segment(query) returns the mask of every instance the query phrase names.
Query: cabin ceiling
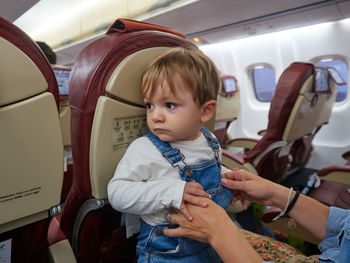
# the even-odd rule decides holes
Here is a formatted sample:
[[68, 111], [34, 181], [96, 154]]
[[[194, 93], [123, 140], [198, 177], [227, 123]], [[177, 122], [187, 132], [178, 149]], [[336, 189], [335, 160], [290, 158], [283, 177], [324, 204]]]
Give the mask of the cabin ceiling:
[[13, 22], [19, 17], [22, 15], [35, 4], [40, 1], [38, 0], [1, 0], [0, 3], [0, 17], [2, 17], [9, 21]]
[[309, 0], [297, 1], [289, 0], [285, 1], [277, 0], [226, 0], [222, 1], [203, 0], [169, 12], [144, 20], [151, 23], [158, 24], [176, 29], [184, 33], [188, 39], [195, 37], [203, 38], [203, 43], [213, 43], [226, 40], [245, 37], [313, 24], [330, 21], [334, 21], [350, 17], [350, 1], [329, 1]]
[[[331, 21], [339, 20], [350, 17], [350, 0], [236, 0], [103, 0], [50, 0], [1, 0], [0, 5], [0, 16], [13, 22], [22, 29], [35, 40], [45, 41], [52, 45], [57, 53], [59, 65], [72, 65], [76, 57], [82, 48], [105, 32], [105, 25], [114, 21], [99, 20], [99, 15], [105, 17], [110, 16], [112, 20], [119, 17], [135, 19], [168, 27], [183, 32], [190, 41], [197, 36], [202, 44], [211, 43], [261, 34], [302, 26]], [[47, 22], [40, 17], [52, 17], [54, 13], [59, 13], [57, 9], [59, 3], [61, 14], [73, 10], [74, 4], [84, 3], [85, 9], [90, 9], [85, 18], [80, 14], [80, 23], [84, 20], [88, 21], [95, 28], [87, 30], [89, 33], [73, 40], [64, 46], [55, 46], [43, 38], [37, 39], [34, 33], [27, 28], [30, 22], [37, 21], [37, 29], [40, 24], [44, 27]], [[26, 17], [32, 7], [46, 6], [45, 11], [36, 11], [35, 17], [31, 16]], [[70, 20], [57, 22], [70, 29]], [[55, 33], [55, 38], [66, 38], [60, 34]], [[118, 8], [103, 8], [117, 4]], [[102, 26], [103, 30], [96, 32], [96, 28]], [[71, 25], [72, 30], [63, 30], [62, 32], [74, 31]], [[125, 9], [128, 13], [119, 13]], [[54, 29], [47, 28], [47, 32]], [[105, 9], [114, 10], [110, 12]], [[81, 23], [80, 29], [84, 27]], [[159, 8], [155, 11], [155, 6]]]

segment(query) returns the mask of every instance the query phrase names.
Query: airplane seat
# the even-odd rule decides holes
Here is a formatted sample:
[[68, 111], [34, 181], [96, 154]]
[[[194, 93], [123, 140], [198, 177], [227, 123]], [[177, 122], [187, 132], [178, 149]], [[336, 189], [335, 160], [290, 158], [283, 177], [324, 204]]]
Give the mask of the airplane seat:
[[0, 69], [0, 120], [1, 124], [0, 135], [0, 165], [1, 169], [0, 182], [0, 236], [1, 258], [6, 262], [47, 262], [48, 252], [47, 234], [50, 217], [58, 210], [57, 206], [60, 202], [60, 198], [63, 175], [63, 145], [58, 110], [58, 90], [55, 76], [47, 59], [35, 42], [21, 30], [11, 23], [0, 17], [0, 52], [1, 56]]
[[71, 71], [71, 67], [62, 66], [56, 64], [52, 66], [58, 85], [59, 94], [60, 112], [59, 112], [64, 149], [64, 176], [61, 195], [61, 202], [62, 204], [65, 200], [72, 184], [73, 176], [73, 170], [72, 155], [70, 133], [70, 117], [71, 113], [69, 101], [69, 79]]
[[[335, 102], [337, 83], [340, 83], [339, 76], [336, 71], [331, 69], [309, 63], [294, 62], [283, 72], [278, 82], [274, 97], [272, 99], [269, 112], [267, 129], [263, 137], [259, 140], [249, 140], [248, 142], [255, 146], [250, 149], [249, 153], [238, 156], [223, 149], [223, 163], [231, 168], [235, 167], [242, 168], [268, 179], [275, 181], [279, 181], [285, 178], [287, 172], [291, 169], [291, 165], [298, 152], [293, 146], [296, 141], [303, 140], [308, 137], [312, 139], [314, 135], [322, 125], [326, 124], [329, 120], [334, 102]], [[234, 139], [229, 142], [227, 146], [233, 146], [242, 144], [243, 139]]]
[[181, 33], [155, 25], [124, 19], [118, 19], [107, 31], [106, 35], [89, 44], [79, 55], [72, 69], [70, 80], [71, 128], [71, 139], [73, 158], [73, 183], [65, 203], [60, 222], [62, 231], [71, 241], [78, 262], [108, 262], [120, 260], [122, 262], [134, 262], [136, 238], [126, 239], [125, 227], [121, 226], [121, 214], [110, 207], [107, 197], [107, 184], [112, 177], [119, 161], [131, 141], [147, 132], [145, 109], [140, 88], [142, 72], [151, 59], [171, 47], [180, 46], [193, 49], [198, 47], [185, 39]]
[[[317, 176], [322, 180], [318, 188], [312, 189], [308, 195], [313, 198], [329, 206], [335, 206], [340, 207], [346, 209], [350, 209], [350, 167], [349, 163], [342, 165], [334, 165], [323, 168], [317, 171]], [[349, 155], [349, 151], [342, 155], [345, 160], [348, 160]]]
[[239, 87], [237, 79], [233, 76], [229, 75], [222, 75], [221, 78], [221, 87], [217, 99], [217, 107], [216, 112], [214, 133], [218, 140], [222, 148], [226, 148], [226, 143], [232, 139], [227, 132], [230, 125], [233, 121], [237, 119], [239, 113], [240, 103], [240, 98]]

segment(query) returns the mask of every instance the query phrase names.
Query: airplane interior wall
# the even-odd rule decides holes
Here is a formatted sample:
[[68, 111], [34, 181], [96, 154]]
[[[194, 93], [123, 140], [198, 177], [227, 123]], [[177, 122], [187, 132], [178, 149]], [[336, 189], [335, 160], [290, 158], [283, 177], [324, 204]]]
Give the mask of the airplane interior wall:
[[[255, 97], [251, 75], [251, 69], [258, 65], [267, 64], [274, 67], [276, 82], [281, 74], [292, 62], [299, 61], [305, 62], [318, 58], [341, 57], [349, 66], [350, 52], [350, 18], [339, 22], [321, 24], [242, 39], [219, 43], [211, 45], [201, 46], [202, 51], [212, 58], [222, 74], [234, 75], [238, 80], [240, 87], [241, 104], [239, 117], [230, 127], [229, 132], [232, 138], [241, 137], [248, 137], [259, 138], [257, 132], [266, 128], [268, 112], [270, 103], [259, 102]], [[335, 103], [329, 123], [321, 128], [314, 140], [314, 150], [307, 167], [318, 169], [326, 166], [346, 163], [341, 156], [343, 152], [350, 150], [350, 124], [349, 120], [350, 104], [349, 91], [344, 101]]]

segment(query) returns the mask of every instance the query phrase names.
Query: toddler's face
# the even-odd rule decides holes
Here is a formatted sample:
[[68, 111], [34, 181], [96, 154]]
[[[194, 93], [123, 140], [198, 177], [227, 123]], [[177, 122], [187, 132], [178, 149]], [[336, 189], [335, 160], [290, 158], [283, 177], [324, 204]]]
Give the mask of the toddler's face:
[[145, 93], [144, 100], [147, 110], [147, 123], [150, 131], [160, 138], [161, 140], [169, 142], [183, 140], [192, 140], [197, 138], [200, 134], [200, 129], [202, 125], [201, 119], [202, 113], [202, 107], [194, 101], [193, 96], [188, 86], [177, 73], [174, 78], [174, 84], [176, 92], [176, 96], [172, 93], [168, 84], [164, 82], [161, 87], [157, 87], [151, 98], [148, 91]]

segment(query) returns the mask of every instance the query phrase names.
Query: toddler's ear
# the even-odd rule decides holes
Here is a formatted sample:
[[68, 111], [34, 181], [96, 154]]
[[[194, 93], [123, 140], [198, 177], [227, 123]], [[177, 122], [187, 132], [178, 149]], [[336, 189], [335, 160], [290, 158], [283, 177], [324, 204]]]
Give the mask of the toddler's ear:
[[210, 100], [206, 102], [200, 107], [202, 108], [202, 112], [201, 121], [204, 123], [210, 120], [215, 113], [216, 105], [216, 101], [214, 100]]

